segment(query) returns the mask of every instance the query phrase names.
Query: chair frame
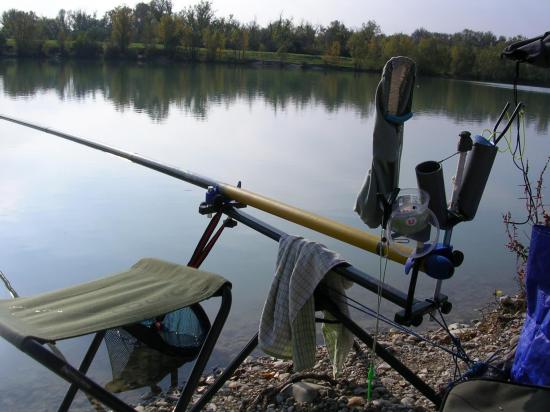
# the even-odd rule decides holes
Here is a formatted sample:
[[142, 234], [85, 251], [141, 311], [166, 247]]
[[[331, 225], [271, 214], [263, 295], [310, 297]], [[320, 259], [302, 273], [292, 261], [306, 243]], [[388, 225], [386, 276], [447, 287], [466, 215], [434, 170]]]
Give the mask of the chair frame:
[[[68, 411], [78, 390], [81, 390], [115, 411], [136, 411], [132, 407], [85, 375], [88, 370], [104, 338], [105, 331], [99, 331], [95, 335], [78, 369], [48, 349], [45, 344], [34, 338], [28, 337], [20, 344], [19, 349], [71, 384], [58, 411]], [[231, 285], [226, 282], [215, 296], [221, 296], [220, 307], [203, 343], [188, 380], [181, 394], [174, 411], [183, 411], [188, 406], [197, 387], [201, 376], [211, 355], [228, 316], [232, 302]]]

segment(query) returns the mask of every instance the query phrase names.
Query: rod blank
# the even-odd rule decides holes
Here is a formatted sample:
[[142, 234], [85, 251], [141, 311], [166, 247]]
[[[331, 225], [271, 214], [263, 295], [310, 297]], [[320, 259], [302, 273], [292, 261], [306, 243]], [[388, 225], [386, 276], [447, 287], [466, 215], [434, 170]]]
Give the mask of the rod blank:
[[[222, 194], [231, 199], [269, 213], [357, 247], [378, 255], [382, 247], [378, 237], [367, 232], [306, 211], [250, 191], [245, 190], [229, 184], [218, 182], [203, 176], [160, 163], [151, 159], [110, 146], [34, 124], [0, 114], [0, 119], [14, 123], [53, 135], [126, 159], [143, 166], [203, 188], [210, 186], [217, 186]], [[402, 246], [392, 246], [388, 253], [388, 258], [402, 264], [406, 262], [406, 256], [410, 254], [410, 249]], [[405, 256], [396, 251], [397, 247], [402, 248]]]

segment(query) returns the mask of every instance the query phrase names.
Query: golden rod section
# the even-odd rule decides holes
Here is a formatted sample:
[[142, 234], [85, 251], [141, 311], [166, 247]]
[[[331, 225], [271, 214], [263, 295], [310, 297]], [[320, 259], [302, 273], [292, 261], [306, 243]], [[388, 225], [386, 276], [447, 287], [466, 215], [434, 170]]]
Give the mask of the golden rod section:
[[[378, 254], [381, 247], [380, 241], [378, 237], [364, 231], [309, 212], [286, 204], [270, 198], [233, 186], [225, 184], [220, 184], [219, 187], [221, 193], [231, 199], [258, 209], [305, 227], [365, 250], [373, 253]], [[389, 250], [388, 258], [393, 261], [404, 264], [408, 258], [398, 253], [394, 250], [398, 247], [405, 251], [406, 255], [410, 255], [411, 250], [402, 246], [393, 246]]]

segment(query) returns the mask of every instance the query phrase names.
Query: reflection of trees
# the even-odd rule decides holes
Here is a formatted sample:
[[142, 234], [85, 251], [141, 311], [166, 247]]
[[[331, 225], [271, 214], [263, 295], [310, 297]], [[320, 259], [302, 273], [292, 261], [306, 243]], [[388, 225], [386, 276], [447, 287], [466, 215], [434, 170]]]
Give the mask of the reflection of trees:
[[[220, 103], [229, 104], [237, 99], [243, 99], [251, 103], [261, 98], [276, 110], [292, 106], [300, 109], [312, 104], [324, 106], [329, 112], [345, 107], [357, 111], [362, 117], [372, 113], [374, 93], [379, 76], [363, 73], [286, 70], [271, 68], [258, 69], [242, 66], [204, 65], [146, 65], [140, 66], [135, 64], [86, 62], [60, 64], [22, 60], [0, 63], [0, 75], [5, 93], [11, 96], [31, 96], [41, 91], [55, 90], [60, 98], [80, 99], [92, 94], [99, 93], [112, 102], [118, 110], [131, 109], [146, 113], [152, 118], [159, 121], [167, 117], [172, 106], [201, 118], [205, 118], [211, 105]], [[491, 122], [497, 117], [505, 102], [511, 98], [511, 90], [504, 88], [485, 87], [472, 83], [431, 78], [420, 78], [415, 92], [414, 111], [448, 117], [458, 122], [468, 121]], [[550, 95], [543, 93], [523, 93], [523, 99], [527, 106], [531, 122], [536, 122], [539, 130], [546, 131], [548, 118], [545, 108], [548, 104]]]
[[[492, 87], [471, 82], [448, 80], [432, 78], [420, 78], [417, 83], [418, 87], [414, 97], [414, 111], [423, 113], [438, 114], [452, 119], [457, 122], [474, 121], [489, 125], [493, 125], [507, 101], [512, 101], [512, 89], [507, 87]], [[535, 125], [539, 132], [547, 132], [549, 117], [547, 107], [550, 102], [550, 93], [524, 93], [520, 92], [520, 100], [526, 104], [528, 120]]]

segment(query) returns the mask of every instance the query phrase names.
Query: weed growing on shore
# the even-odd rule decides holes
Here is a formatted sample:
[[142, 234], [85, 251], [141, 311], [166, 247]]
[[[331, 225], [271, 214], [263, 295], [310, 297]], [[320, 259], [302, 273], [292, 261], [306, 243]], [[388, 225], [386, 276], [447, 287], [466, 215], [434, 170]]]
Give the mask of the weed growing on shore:
[[519, 230], [521, 226], [528, 225], [529, 229], [534, 225], [539, 225], [550, 226], [550, 213], [543, 201], [544, 175], [550, 162], [550, 156], [544, 165], [534, 186], [531, 183], [527, 175], [528, 167], [523, 172], [525, 185], [523, 185], [524, 195], [521, 199], [525, 200], [525, 208], [527, 215], [523, 221], [517, 221], [513, 219], [510, 211], [503, 215], [503, 219], [508, 240], [506, 247], [516, 256], [517, 272], [517, 280], [519, 287], [521, 296], [525, 297], [525, 287], [526, 265], [529, 253], [529, 242], [530, 231]]

